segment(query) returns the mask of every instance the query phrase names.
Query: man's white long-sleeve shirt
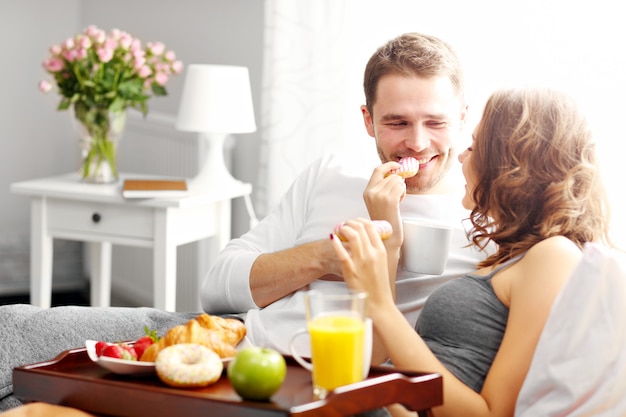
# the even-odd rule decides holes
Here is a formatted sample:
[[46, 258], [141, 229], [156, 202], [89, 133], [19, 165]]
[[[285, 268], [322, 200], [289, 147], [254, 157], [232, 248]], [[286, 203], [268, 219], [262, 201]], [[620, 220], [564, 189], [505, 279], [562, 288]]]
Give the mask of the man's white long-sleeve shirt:
[[[374, 169], [381, 162], [375, 158], [355, 160], [342, 154], [333, 154], [321, 158], [298, 176], [277, 207], [272, 211], [250, 231], [241, 237], [233, 240], [222, 251], [205, 279], [201, 296], [203, 309], [210, 314], [244, 313], [247, 330], [247, 342], [260, 346], [270, 347], [289, 354], [288, 346], [292, 333], [306, 325], [305, 314], [304, 291], [299, 291], [283, 298], [261, 309], [254, 303], [250, 288], [249, 279], [251, 267], [260, 254], [274, 252], [328, 237], [338, 222], [359, 217], [370, 218], [363, 199], [363, 193]], [[428, 218], [451, 224], [454, 228], [451, 251], [444, 274], [438, 276], [420, 275], [406, 271], [399, 267], [397, 278], [397, 304], [409, 322], [414, 325], [426, 298], [437, 286], [450, 279], [474, 270], [478, 261], [486, 256], [472, 247], [467, 247], [468, 242], [461, 222], [470, 214], [461, 205], [462, 194], [450, 195], [407, 195], [399, 206], [403, 218]], [[345, 286], [344, 282], [317, 280], [309, 285], [309, 289]]]

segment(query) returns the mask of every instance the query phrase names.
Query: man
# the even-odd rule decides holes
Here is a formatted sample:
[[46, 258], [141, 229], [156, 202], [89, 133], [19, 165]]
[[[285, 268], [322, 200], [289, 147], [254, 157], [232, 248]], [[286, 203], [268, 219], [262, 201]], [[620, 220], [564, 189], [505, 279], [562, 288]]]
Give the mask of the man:
[[[484, 255], [468, 247], [461, 223], [470, 214], [462, 209], [463, 183], [457, 180], [456, 149], [467, 113], [463, 90], [463, 79], [459, 61], [451, 47], [435, 37], [410, 32], [390, 41], [377, 50], [366, 66], [364, 81], [366, 103], [361, 109], [368, 134], [374, 138], [379, 160], [356, 160], [348, 155], [335, 155], [322, 158], [299, 176], [276, 208], [252, 230], [240, 238], [232, 240], [220, 254], [204, 283], [202, 293], [203, 310], [215, 314], [246, 312], [247, 342], [286, 351], [291, 334], [305, 325], [304, 290], [342, 286], [341, 269], [328, 238], [337, 222], [356, 217], [391, 220], [401, 217], [422, 217], [450, 223], [456, 229], [445, 273], [439, 276], [425, 276], [399, 269], [397, 281], [397, 303], [409, 321], [414, 324], [425, 299], [437, 285], [472, 269]], [[398, 167], [397, 160], [410, 155], [419, 160], [420, 168], [417, 175], [404, 181], [398, 175], [385, 175]], [[401, 224], [393, 224], [395, 239], [402, 239]]]

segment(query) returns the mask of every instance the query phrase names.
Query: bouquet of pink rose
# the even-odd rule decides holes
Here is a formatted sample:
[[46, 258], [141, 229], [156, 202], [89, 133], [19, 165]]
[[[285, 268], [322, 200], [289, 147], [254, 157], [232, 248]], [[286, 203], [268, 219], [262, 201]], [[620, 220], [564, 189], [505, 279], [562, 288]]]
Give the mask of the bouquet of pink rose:
[[[68, 109], [72, 104], [81, 103], [88, 107], [98, 106], [115, 112], [130, 107], [140, 110], [143, 114], [147, 114], [147, 101], [152, 95], [161, 96], [168, 94], [164, 86], [171, 74], [180, 74], [183, 68], [182, 62], [176, 59], [175, 52], [165, 49], [165, 44], [158, 42], [148, 42], [144, 50], [140, 40], [123, 31], [116, 29], [111, 30], [109, 34], [93, 25], [74, 37], [66, 40], [60, 45], [51, 45], [50, 56], [42, 62], [44, 69], [52, 75], [62, 98], [58, 110]], [[40, 91], [47, 92], [53, 89], [52, 83], [46, 79], [39, 83]]]
[[[140, 40], [121, 30], [113, 29], [108, 33], [92, 25], [74, 37], [66, 40], [61, 44], [50, 46], [50, 55], [43, 63], [43, 67], [53, 78], [61, 98], [57, 110], [73, 109], [82, 139], [83, 157], [81, 172], [83, 179], [93, 182], [111, 182], [118, 178], [116, 163], [116, 142], [125, 121], [125, 110], [130, 107], [140, 110], [144, 116], [148, 113], [147, 100], [153, 96], [163, 96], [167, 94], [165, 87], [170, 75], [180, 74], [183, 68], [182, 62], [177, 60], [174, 52], [166, 49], [162, 42], [148, 42], [144, 50]], [[55, 87], [47, 79], [39, 82], [39, 90], [47, 93]]]

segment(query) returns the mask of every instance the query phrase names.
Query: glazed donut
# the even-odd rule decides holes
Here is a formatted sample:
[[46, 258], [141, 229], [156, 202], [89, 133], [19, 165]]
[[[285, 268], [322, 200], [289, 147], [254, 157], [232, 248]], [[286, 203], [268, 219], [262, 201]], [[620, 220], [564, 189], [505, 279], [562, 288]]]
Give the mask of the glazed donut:
[[220, 377], [223, 370], [223, 363], [220, 357], [212, 350], [204, 346], [193, 343], [182, 343], [169, 346], [160, 351], [156, 359], [155, 366], [156, 372], [158, 376], [164, 383], [173, 387], [189, 388], [196, 387], [204, 387], [217, 381]]
[[[382, 240], [386, 240], [391, 236], [392, 232], [392, 226], [388, 221], [384, 220], [373, 220], [372, 222], [379, 234]], [[342, 227], [344, 226], [345, 222], [341, 222], [335, 226], [334, 233], [342, 242], [346, 242], [347, 240], [341, 232]]]
[[397, 174], [403, 178], [409, 178], [414, 176], [418, 173], [419, 169], [419, 164], [418, 160], [412, 157], [403, 157], [398, 162], [401, 166], [400, 168], [390, 171], [386, 176], [393, 174]]

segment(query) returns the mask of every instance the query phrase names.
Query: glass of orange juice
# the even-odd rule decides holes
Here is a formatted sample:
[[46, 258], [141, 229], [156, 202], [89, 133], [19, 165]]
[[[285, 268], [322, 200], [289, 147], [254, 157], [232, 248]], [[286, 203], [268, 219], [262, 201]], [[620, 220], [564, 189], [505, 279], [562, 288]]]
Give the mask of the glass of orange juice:
[[[371, 358], [371, 321], [366, 320], [366, 307], [367, 293], [347, 290], [328, 291], [316, 290], [309, 291], [305, 294], [306, 304], [307, 328], [299, 330], [291, 339], [290, 349], [294, 359], [303, 366], [312, 372], [314, 395], [318, 398], [325, 398], [329, 392], [338, 387], [363, 380], [369, 370], [369, 362]], [[306, 333], [310, 334], [311, 362], [306, 361], [296, 350], [294, 340], [299, 336]]]

